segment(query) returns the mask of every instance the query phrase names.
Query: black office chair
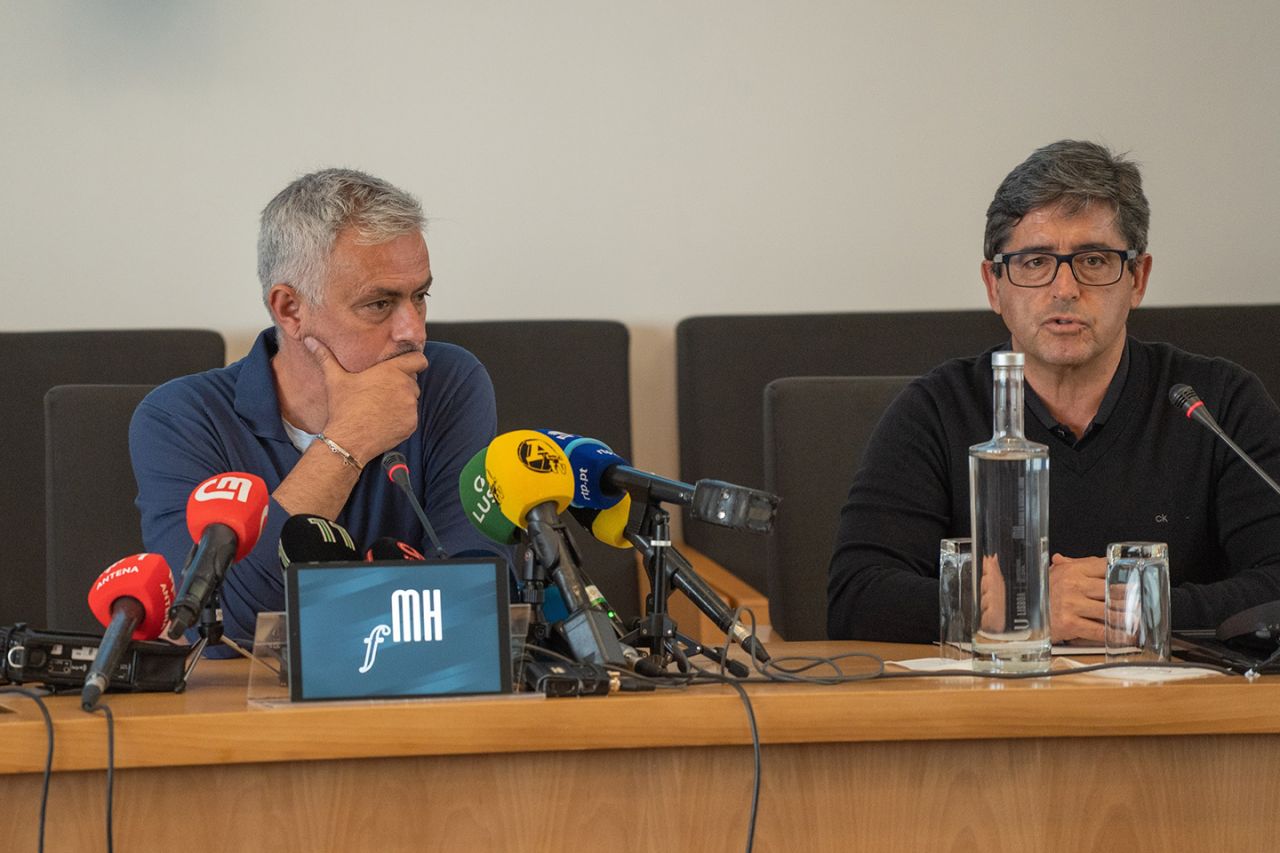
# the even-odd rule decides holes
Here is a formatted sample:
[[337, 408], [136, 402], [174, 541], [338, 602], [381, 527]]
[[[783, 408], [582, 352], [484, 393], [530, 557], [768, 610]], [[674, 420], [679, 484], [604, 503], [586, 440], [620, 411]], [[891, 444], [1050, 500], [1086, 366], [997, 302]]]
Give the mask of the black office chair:
[[782, 496], [773, 534], [766, 540], [765, 551], [770, 620], [773, 631], [789, 641], [826, 639], [828, 569], [841, 510], [866, 445], [884, 410], [910, 381], [912, 377], [803, 377], [778, 379], [765, 386], [764, 397], [764, 487]]
[[[764, 487], [762, 396], [767, 383], [781, 377], [920, 374], [949, 358], [979, 353], [1007, 339], [1008, 333], [999, 317], [989, 311], [953, 311], [723, 316], [690, 317], [681, 321], [676, 328], [680, 471], [681, 480], [718, 479], [754, 487]], [[758, 590], [766, 588], [765, 546], [758, 538], [710, 525], [690, 522], [687, 518], [682, 530], [685, 541]]]
[[0, 420], [0, 443], [7, 468], [0, 482], [0, 517], [4, 525], [5, 558], [0, 562], [0, 626], [22, 621], [38, 625], [46, 619], [45, 431], [44, 420], [44, 396], [52, 386], [79, 383], [131, 383], [158, 384], [174, 377], [224, 365], [225, 345], [221, 335], [210, 330], [173, 329], [106, 330], [0, 333], [0, 364], [5, 368], [0, 394], [6, 413]]
[[1142, 306], [1130, 313], [1128, 324], [1128, 332], [1138, 340], [1167, 342], [1189, 352], [1226, 358], [1257, 374], [1273, 399], [1280, 399], [1280, 304], [1216, 305], [1174, 307]]
[[101, 626], [88, 608], [86, 596], [94, 580], [107, 566], [119, 559], [143, 550], [139, 516], [134, 501], [137, 491], [128, 449], [128, 428], [134, 410], [153, 385], [59, 385], [45, 395], [46, 453], [45, 457], [48, 572], [47, 583], [47, 625], [62, 630], [87, 631], [101, 630]]
[[[460, 345], [475, 354], [485, 366], [493, 382], [497, 401], [499, 433], [520, 428], [551, 428], [598, 438], [626, 459], [631, 457], [631, 428], [629, 374], [629, 332], [621, 322], [586, 320], [518, 320], [506, 321], [428, 322], [428, 338]], [[587, 572], [623, 617], [636, 616], [640, 608], [640, 594], [634, 553], [611, 548], [592, 539], [588, 533], [574, 529], [574, 540], [580, 547]]]

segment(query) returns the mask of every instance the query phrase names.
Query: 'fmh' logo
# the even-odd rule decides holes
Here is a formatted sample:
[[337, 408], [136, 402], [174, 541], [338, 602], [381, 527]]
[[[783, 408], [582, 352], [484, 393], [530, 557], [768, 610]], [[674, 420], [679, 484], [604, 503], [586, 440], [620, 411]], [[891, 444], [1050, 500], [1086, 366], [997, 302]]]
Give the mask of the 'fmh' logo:
[[362, 674], [370, 671], [375, 663], [378, 647], [390, 637], [392, 642], [430, 642], [443, 640], [443, 626], [440, 590], [436, 589], [419, 590], [413, 589], [399, 589], [392, 592], [390, 604], [392, 627], [382, 624], [377, 625], [363, 641], [366, 647], [364, 662], [358, 671]]

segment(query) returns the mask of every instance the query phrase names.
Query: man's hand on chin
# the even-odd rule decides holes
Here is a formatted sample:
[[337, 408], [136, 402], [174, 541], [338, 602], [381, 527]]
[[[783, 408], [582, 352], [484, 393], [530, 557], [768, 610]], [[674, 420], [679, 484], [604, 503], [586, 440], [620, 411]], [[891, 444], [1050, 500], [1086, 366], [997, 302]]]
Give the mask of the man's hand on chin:
[[1103, 557], [1070, 558], [1056, 552], [1051, 559], [1049, 582], [1051, 610], [1050, 618], [1052, 641], [1056, 644], [1074, 640], [1080, 640], [1100, 645], [1105, 641], [1103, 629], [1106, 563]]
[[377, 363], [360, 372], [350, 373], [339, 363], [325, 344], [309, 335], [303, 340], [322, 371], [327, 399], [327, 417], [323, 429], [324, 434], [347, 450], [363, 465], [404, 441], [417, 429], [420, 388], [416, 376], [429, 364], [421, 351], [408, 352]]

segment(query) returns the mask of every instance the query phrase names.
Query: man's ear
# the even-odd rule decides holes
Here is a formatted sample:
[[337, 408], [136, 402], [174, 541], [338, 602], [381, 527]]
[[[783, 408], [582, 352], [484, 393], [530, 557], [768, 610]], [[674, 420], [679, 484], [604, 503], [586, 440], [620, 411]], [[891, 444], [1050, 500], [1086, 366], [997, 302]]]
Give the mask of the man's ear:
[[1133, 262], [1133, 279], [1130, 297], [1130, 309], [1136, 308], [1140, 305], [1145, 295], [1152, 265], [1152, 257], [1149, 253], [1145, 253]]
[[996, 275], [992, 261], [984, 260], [981, 264], [980, 273], [983, 280], [989, 305], [996, 314], [1001, 314], [999, 291], [999, 279]]
[[286, 336], [300, 341], [304, 307], [303, 299], [289, 284], [275, 284], [269, 292], [267, 302], [269, 309], [276, 324]]

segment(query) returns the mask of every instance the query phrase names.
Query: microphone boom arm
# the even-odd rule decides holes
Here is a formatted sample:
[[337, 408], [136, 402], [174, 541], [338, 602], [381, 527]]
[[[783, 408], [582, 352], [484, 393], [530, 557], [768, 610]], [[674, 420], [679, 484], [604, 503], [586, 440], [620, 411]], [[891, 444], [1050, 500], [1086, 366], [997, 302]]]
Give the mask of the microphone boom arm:
[[[689, 561], [673, 544], [664, 547], [666, 573], [669, 580], [679, 590], [722, 631], [729, 635], [758, 660], [765, 663], [772, 659], [764, 647], [741, 623], [733, 619], [732, 609], [693, 567]], [[628, 533], [628, 538], [647, 563], [654, 552], [654, 543], [641, 533]]]
[[1169, 398], [1174, 405], [1179, 406], [1187, 418], [1198, 421], [1216, 435], [1265, 482], [1278, 494], [1280, 494], [1280, 486], [1241, 448], [1230, 438], [1208, 411], [1203, 401], [1191, 386], [1184, 384], [1177, 384], [1170, 389]]
[[691, 484], [648, 473], [627, 465], [613, 465], [606, 470], [604, 478], [608, 486], [631, 493], [634, 499], [647, 504], [662, 502], [689, 507], [692, 519], [736, 530], [762, 534], [770, 532], [780, 498], [770, 493], [718, 480], [703, 479]]

